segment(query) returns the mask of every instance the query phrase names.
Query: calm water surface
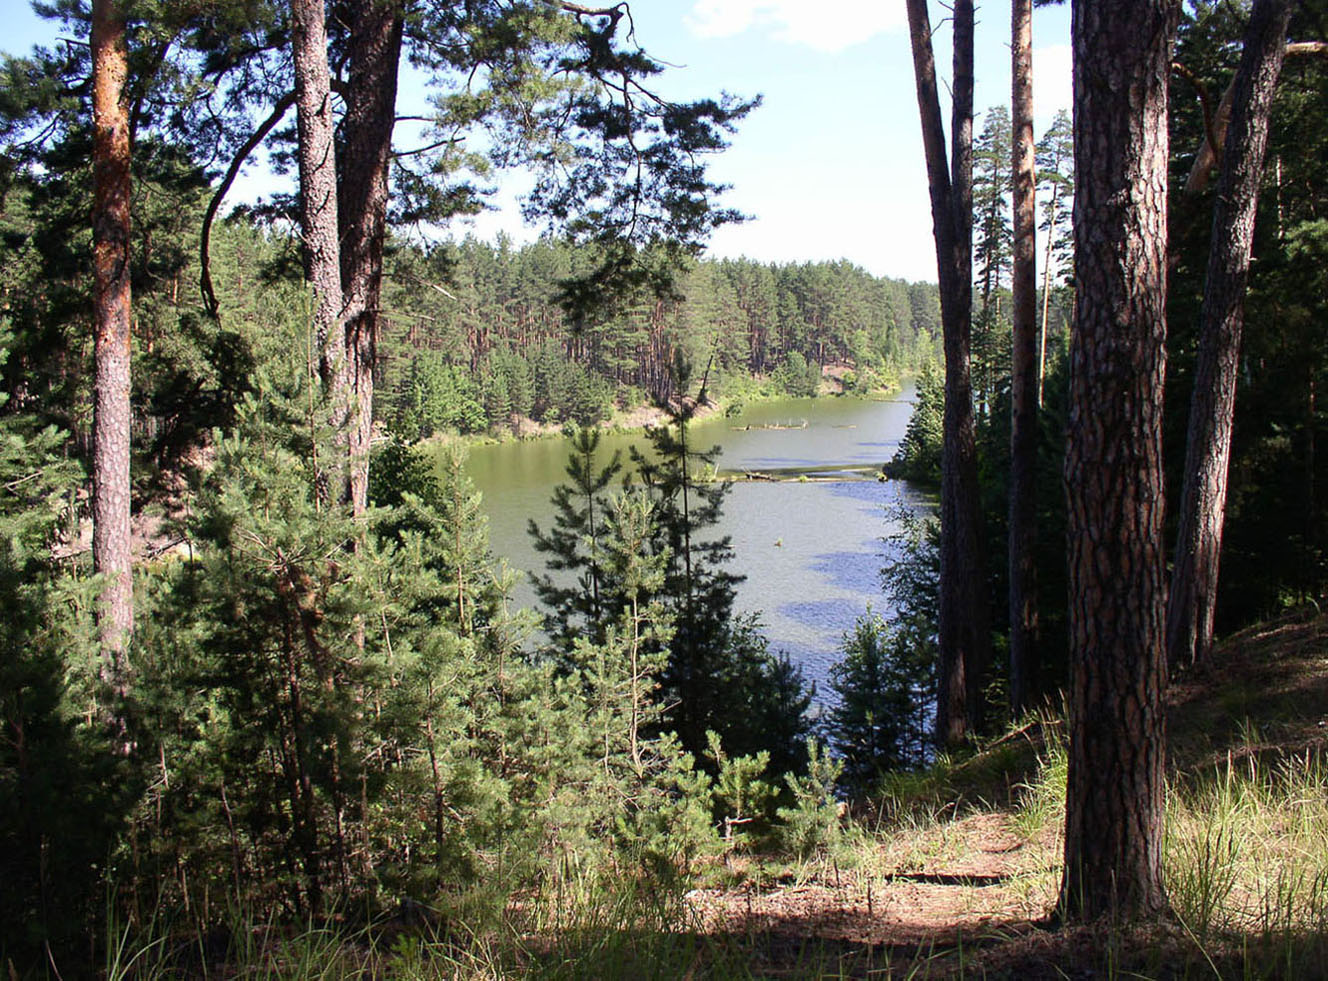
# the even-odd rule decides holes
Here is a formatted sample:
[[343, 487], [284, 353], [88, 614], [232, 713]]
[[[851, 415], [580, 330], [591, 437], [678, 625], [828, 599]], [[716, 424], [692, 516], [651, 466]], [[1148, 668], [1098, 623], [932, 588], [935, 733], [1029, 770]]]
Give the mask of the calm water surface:
[[[829, 667], [835, 662], [842, 637], [868, 605], [886, 613], [879, 577], [885, 549], [881, 539], [892, 530], [899, 504], [920, 504], [921, 494], [899, 481], [884, 482], [844, 468], [876, 467], [893, 456], [907, 425], [914, 394], [911, 386], [888, 402], [839, 398], [784, 400], [751, 406], [737, 417], [708, 419], [694, 425], [696, 446], [719, 445], [721, 470], [766, 472], [797, 469], [831, 480], [735, 482], [725, 502], [725, 515], [716, 535], [731, 535], [736, 555], [729, 569], [748, 578], [738, 587], [737, 610], [760, 613], [773, 649], [786, 651], [825, 695]], [[532, 549], [526, 523], [532, 517], [546, 530], [552, 520], [550, 498], [554, 485], [564, 482], [569, 446], [563, 438], [477, 447], [471, 452], [466, 469], [484, 497], [494, 554], [518, 569], [543, 571], [542, 558]], [[600, 449], [606, 462], [614, 450], [645, 442], [640, 434], [606, 434]], [[520, 605], [534, 606], [534, 592], [524, 580], [514, 596]]]

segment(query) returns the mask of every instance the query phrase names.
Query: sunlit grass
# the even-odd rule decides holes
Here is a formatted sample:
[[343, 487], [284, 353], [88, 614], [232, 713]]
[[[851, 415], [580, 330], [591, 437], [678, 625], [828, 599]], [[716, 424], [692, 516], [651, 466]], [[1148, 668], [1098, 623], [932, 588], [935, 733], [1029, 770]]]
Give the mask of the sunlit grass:
[[1249, 748], [1231, 754], [1224, 764], [1190, 782], [1174, 787], [1169, 797], [1165, 862], [1168, 886], [1175, 913], [1201, 944], [1239, 942], [1270, 971], [1312, 964], [1328, 969], [1328, 773], [1322, 755], [1313, 751], [1268, 762]]
[[[108, 980], [200, 977], [356, 979], [395, 978], [499, 979], [833, 977], [853, 976], [944, 977], [968, 970], [970, 951], [944, 945], [914, 953], [865, 948], [852, 955], [820, 941], [771, 954], [771, 937], [760, 924], [708, 933], [687, 900], [696, 879], [568, 861], [550, 869], [538, 891], [506, 892], [500, 882], [442, 901], [411, 924], [395, 920], [352, 928], [335, 918], [290, 929], [235, 914], [223, 952], [183, 927], [156, 918], [136, 928], [112, 923], [103, 974]], [[1281, 757], [1248, 725], [1247, 743], [1204, 772], [1173, 775], [1167, 795], [1164, 871], [1175, 920], [1149, 931], [1109, 924], [1090, 931], [1094, 972], [1106, 977], [1328, 977], [1328, 764], [1317, 750]], [[745, 854], [717, 862], [704, 876], [717, 888], [748, 891], [814, 884], [882, 897], [899, 873], [965, 867], [974, 822], [1004, 829], [1020, 843], [1003, 859], [1007, 873], [999, 886], [975, 892], [969, 913], [1037, 921], [1053, 913], [1059, 884], [1067, 758], [1063, 725], [1044, 714], [1009, 732], [1033, 746], [1004, 806], [992, 808], [974, 800], [960, 808], [943, 792], [960, 767], [986, 767], [986, 762], [940, 760], [934, 772], [897, 777], [886, 785], [894, 799], [861, 811], [832, 845], [804, 861], [783, 854]], [[1007, 941], [994, 933], [982, 940], [988, 951]]]

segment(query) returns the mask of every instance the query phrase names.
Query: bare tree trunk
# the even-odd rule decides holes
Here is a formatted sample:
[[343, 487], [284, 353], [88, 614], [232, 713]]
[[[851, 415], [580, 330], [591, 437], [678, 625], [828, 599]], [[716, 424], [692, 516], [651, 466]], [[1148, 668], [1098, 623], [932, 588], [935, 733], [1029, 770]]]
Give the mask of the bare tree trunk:
[[[307, 280], [313, 289], [315, 304], [313, 323], [319, 375], [331, 405], [333, 431], [343, 434], [348, 422], [350, 383], [345, 333], [342, 327], [342, 298], [333, 110], [327, 54], [327, 40], [323, 0], [291, 0], [292, 54], [295, 69], [301, 226]], [[345, 461], [335, 460], [331, 467], [331, 485], [338, 500], [347, 494]], [[345, 445], [344, 437], [338, 437], [338, 447]]]
[[1037, 404], [1039, 409], [1043, 406], [1046, 357], [1046, 345], [1050, 304], [1051, 269], [1053, 256], [1053, 244], [1055, 240], [1055, 223], [1057, 214], [1058, 198], [1054, 193], [1049, 202], [1049, 213], [1047, 242], [1044, 254], [1043, 291], [1040, 328], [1038, 338], [1038, 357]]
[[938, 266], [946, 372], [942, 460], [938, 694], [936, 729], [938, 742], [949, 746], [962, 741], [981, 716], [981, 680], [990, 656], [990, 647], [977, 479], [975, 426], [970, 370], [971, 347], [973, 20], [972, 0], [958, 0], [954, 7], [954, 54], [951, 132], [952, 144], [948, 166], [926, 0], [907, 0], [918, 100], [927, 165]]
[[1168, 76], [1179, 5], [1172, 0], [1076, 0], [1073, 11], [1075, 161], [1075, 278], [1078, 294], [1071, 352], [1071, 399], [1066, 458], [1071, 664], [1070, 746], [1062, 907], [1068, 917], [1088, 919], [1110, 911], [1148, 916], [1167, 906], [1162, 879], [1166, 665], [1163, 638], [1165, 591], [1161, 546], [1164, 500], [1161, 444], [1163, 407], [1167, 228]]
[[367, 508], [369, 460], [373, 415], [373, 390], [383, 270], [383, 248], [389, 189], [388, 176], [402, 39], [401, 5], [393, 0], [370, 0], [354, 4], [350, 28], [349, 79], [341, 173], [341, 272], [349, 379], [353, 393], [349, 431], [350, 497], [354, 513], [361, 514]]
[[1039, 386], [1036, 291], [1035, 144], [1033, 127], [1032, 50], [1032, 0], [1012, 0], [1012, 110], [1013, 232], [1011, 402], [1012, 408], [1008, 551], [1009, 571], [1010, 669], [1011, 709], [1016, 716], [1027, 708], [1036, 691], [1038, 617], [1034, 552], [1037, 531], [1036, 510], [1036, 468]]
[[1293, 0], [1255, 0], [1244, 43], [1244, 49], [1232, 90], [1232, 107], [1216, 194], [1189, 424], [1185, 467], [1167, 622], [1167, 648], [1170, 668], [1211, 659], [1215, 611], [1245, 294], [1271, 103], [1282, 65]]
[[116, 0], [95, 0], [92, 11], [94, 204], [93, 208], [95, 339], [95, 394], [93, 436], [93, 559], [95, 572], [105, 577], [98, 608], [98, 625], [102, 656], [101, 677], [114, 698], [122, 698], [127, 688], [126, 650], [134, 627], [130, 527], [131, 501], [130, 464], [131, 434], [130, 378], [131, 362], [131, 312], [130, 237], [131, 147], [125, 89], [128, 72], [126, 21]]

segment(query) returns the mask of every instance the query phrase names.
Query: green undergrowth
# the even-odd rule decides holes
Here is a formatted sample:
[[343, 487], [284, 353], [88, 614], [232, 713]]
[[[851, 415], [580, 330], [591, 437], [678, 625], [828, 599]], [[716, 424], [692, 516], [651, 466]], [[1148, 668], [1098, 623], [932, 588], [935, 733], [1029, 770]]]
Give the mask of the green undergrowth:
[[[1064, 725], [1054, 710], [1031, 716], [965, 757], [941, 757], [924, 771], [889, 775], [869, 801], [857, 801], [835, 826], [819, 787], [807, 786], [803, 837], [738, 832], [688, 869], [617, 869], [564, 862], [533, 891], [505, 891], [500, 881], [366, 921], [348, 914], [294, 926], [233, 909], [221, 926], [202, 927], [186, 917], [149, 916], [134, 925], [111, 923], [102, 973], [106, 978], [454, 978], [458, 979], [951, 977], [1328, 978], [1328, 759], [1313, 736], [1319, 719], [1298, 715], [1320, 684], [1324, 627], [1275, 624], [1228, 644], [1224, 666], [1210, 677], [1184, 679], [1173, 695], [1164, 866], [1172, 916], [1150, 924], [1101, 923], [1053, 930], [1067, 762]], [[735, 907], [780, 890], [875, 891], [879, 898], [898, 875], [968, 867], [977, 850], [966, 829], [995, 827], [1012, 837], [1005, 880], [980, 893], [1004, 913], [984, 929], [918, 942], [851, 943], [821, 936], [809, 925], [801, 936], [738, 915], [728, 924], [705, 923], [692, 900], [694, 889], [727, 896]]]
[[774, 976], [829, 978], [843, 976], [844, 964], [863, 962], [861, 955], [847, 956], [840, 946], [811, 939], [791, 947], [767, 937], [704, 933], [682, 902], [683, 893], [646, 883], [620, 884], [551, 902], [515, 903], [488, 924], [451, 918], [431, 908], [357, 927], [336, 916], [326, 922], [283, 925], [238, 911], [223, 925], [204, 932], [165, 918], [155, 918], [138, 928], [123, 926], [114, 932], [100, 976], [117, 981], [163, 981], [174, 978], [318, 979], [322, 981], [368, 981], [373, 978], [574, 981], [591, 978], [641, 979], [647, 981], [684, 978], [751, 979]]

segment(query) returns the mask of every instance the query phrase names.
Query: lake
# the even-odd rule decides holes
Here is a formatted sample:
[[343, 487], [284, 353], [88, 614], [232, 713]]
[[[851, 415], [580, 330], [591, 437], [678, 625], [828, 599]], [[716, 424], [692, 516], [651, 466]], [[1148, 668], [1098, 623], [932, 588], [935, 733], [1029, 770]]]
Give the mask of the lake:
[[[887, 612], [879, 581], [885, 549], [881, 539], [895, 528], [893, 516], [901, 504], [918, 505], [924, 496], [901, 481], [878, 482], [879, 465], [893, 456], [908, 424], [915, 391], [910, 385], [891, 400], [846, 398], [789, 399], [750, 405], [735, 417], [712, 417], [693, 424], [695, 446], [721, 446], [720, 471], [808, 474], [808, 480], [736, 480], [726, 499], [724, 517], [715, 535], [731, 535], [736, 556], [729, 570], [747, 577], [737, 590], [736, 610], [760, 613], [772, 650], [784, 650], [826, 697], [829, 667], [836, 661], [843, 636], [870, 604], [879, 612]], [[559, 437], [474, 447], [466, 469], [483, 496], [493, 551], [517, 569], [543, 571], [542, 558], [533, 550], [526, 528], [529, 517], [547, 529], [553, 516], [549, 498], [555, 485], [566, 481], [567, 441]], [[606, 433], [600, 451], [605, 462], [615, 450], [646, 442], [642, 434]], [[535, 606], [533, 591], [524, 579], [514, 598], [520, 605]]]

